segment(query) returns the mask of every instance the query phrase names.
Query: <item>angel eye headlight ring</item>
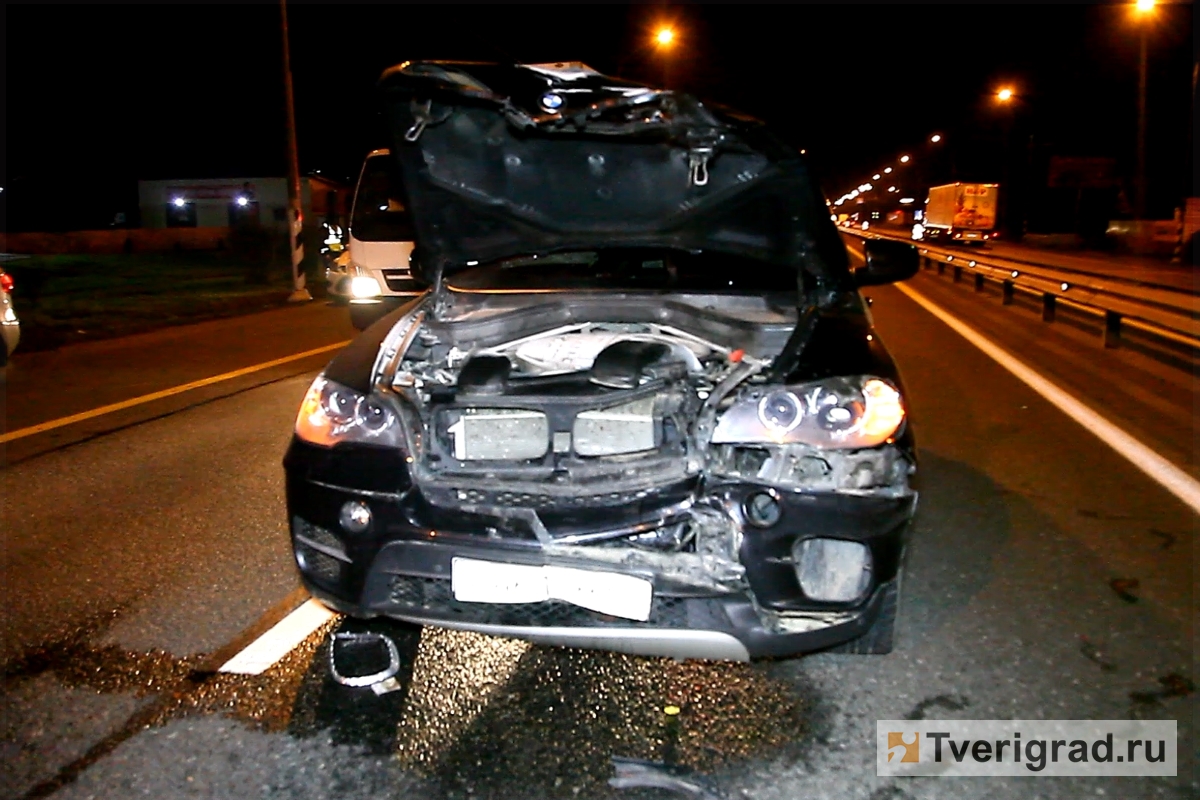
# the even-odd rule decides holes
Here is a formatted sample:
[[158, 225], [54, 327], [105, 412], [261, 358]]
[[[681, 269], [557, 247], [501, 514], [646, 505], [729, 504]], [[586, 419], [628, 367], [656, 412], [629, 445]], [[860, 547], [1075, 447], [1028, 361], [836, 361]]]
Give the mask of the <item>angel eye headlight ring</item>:
[[769, 429], [781, 435], [789, 432], [797, 427], [803, 421], [804, 411], [801, 401], [794, 393], [786, 390], [775, 390], [764, 395], [758, 403], [758, 415], [761, 422]]

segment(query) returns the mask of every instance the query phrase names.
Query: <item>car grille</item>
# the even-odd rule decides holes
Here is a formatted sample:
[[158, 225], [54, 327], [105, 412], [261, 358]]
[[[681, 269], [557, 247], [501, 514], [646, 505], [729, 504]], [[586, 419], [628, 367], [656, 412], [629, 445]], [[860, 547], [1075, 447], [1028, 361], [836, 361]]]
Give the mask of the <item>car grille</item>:
[[461, 602], [454, 598], [450, 580], [396, 575], [391, 578], [389, 599], [397, 611], [430, 612], [443, 619], [479, 624], [550, 627], [601, 627], [608, 625], [623, 627], [638, 626], [677, 628], [689, 628], [688, 602], [716, 604], [713, 600], [657, 596], [653, 598], [649, 620], [645, 622], [618, 619], [567, 603], [555, 600], [535, 603], [497, 604]]
[[303, 572], [311, 578], [325, 585], [335, 585], [340, 582], [343, 570], [350, 560], [340, 540], [331, 532], [308, 522], [299, 517], [293, 517], [293, 528], [297, 561]]
[[325, 585], [335, 585], [340, 582], [344, 563], [307, 545], [297, 543], [296, 548], [297, 560], [302, 571], [311, 578]]
[[644, 499], [650, 492], [643, 489], [620, 492], [600, 492], [593, 494], [557, 497], [546, 494], [516, 492], [507, 490], [491, 491], [473, 487], [451, 489], [446, 500], [452, 503], [505, 507], [524, 507], [535, 508], [555, 506], [563, 506], [585, 508], [601, 505], [630, 505]]

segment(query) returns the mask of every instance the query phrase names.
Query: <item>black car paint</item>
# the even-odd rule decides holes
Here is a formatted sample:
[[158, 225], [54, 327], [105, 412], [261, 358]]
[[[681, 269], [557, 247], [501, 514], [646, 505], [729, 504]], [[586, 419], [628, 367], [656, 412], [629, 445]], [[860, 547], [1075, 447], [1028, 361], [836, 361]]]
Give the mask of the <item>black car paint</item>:
[[[828, 647], [856, 638], [872, 626], [899, 574], [907, 527], [917, 500], [911, 491], [892, 496], [830, 491], [782, 491], [755, 481], [702, 474], [683, 482], [648, 487], [648, 497], [617, 511], [599, 502], [566, 513], [538, 509], [552, 537], [601, 529], [617, 521], [652, 524], [684, 498], [737, 511], [754, 492], [769, 491], [781, 502], [780, 519], [767, 529], [744, 523], [737, 558], [745, 568], [750, 593], [705, 593], [634, 566], [625, 570], [654, 580], [656, 602], [673, 603], [675, 617], [623, 625], [681, 625], [733, 634], [751, 656], [785, 655]], [[450, 625], [468, 619], [512, 622], [512, 610], [485, 604], [463, 604], [446, 597], [451, 561], [457, 555], [515, 563], [598, 567], [573, 555], [563, 556], [516, 523], [428, 502], [415, 478], [410, 453], [358, 444], [318, 447], [294, 437], [285, 459], [288, 511], [298, 559], [323, 556], [302, 540], [324, 542], [326, 569], [301, 568], [304, 586], [332, 607], [355, 616], [413, 617], [412, 592], [438, 595], [417, 617]], [[878, 253], [877, 269], [851, 274], [844, 248], [799, 157], [770, 150], [776, 160], [756, 189], [731, 202], [735, 227], [747, 222], [744, 212], [762, 200], [790, 210], [795, 235], [759, 237], [755, 254], [769, 263], [797, 270], [797, 291], [792, 302], [798, 323], [773, 362], [773, 381], [794, 384], [833, 376], [870, 375], [889, 380], [904, 393], [900, 377], [853, 287], [904, 278], [915, 258], [899, 251]], [[528, 215], [496, 212], [503, 203], [479, 204], [429, 179], [415, 147], [400, 155], [418, 235], [418, 262], [433, 269], [431, 291], [381, 318], [330, 363], [324, 377], [394, 405], [391, 386], [374, 373], [381, 346], [394, 326], [418, 310], [429, 312], [426, 322], [443, 333], [454, 329], [454, 304], [471, 304], [470, 293], [448, 291], [444, 278], [479, 254], [504, 257], [515, 247], [543, 254], [582, 243], [664, 248], [712, 245], [715, 251], [745, 256], [746, 251], [711, 241], [695, 215], [671, 229], [610, 230], [599, 240], [595, 225], [583, 239], [561, 228], [561, 219], [532, 224]], [[803, 596], [790, 558], [797, 540], [816, 535], [864, 542], [873, 554], [872, 592], [856, 603], [819, 602]], [[594, 319], [603, 302], [594, 293], [574, 294], [538, 294], [524, 307], [467, 324], [465, 341], [483, 340], [516, 321], [553, 326], [557, 320]], [[802, 634], [768, 629], [763, 613], [844, 611], [838, 622]], [[609, 307], [627, 311], [654, 302], [662, 313], [675, 313], [671, 294], [621, 292], [608, 295]], [[338, 510], [350, 499], [368, 504], [373, 518], [367, 530], [352, 536], [339, 527]], [[461, 86], [429, 88], [435, 96], [497, 109], [496, 97], [465, 96]], [[891, 444], [909, 465], [916, 465], [912, 425], [906, 420]], [[410, 102], [390, 102], [397, 147], [417, 105]], [[720, 123], [741, 136], [774, 142], [754, 123], [723, 115]], [[613, 621], [576, 608], [577, 624], [604, 627]], [[688, 118], [670, 135], [686, 141]], [[409, 593], [401, 604], [394, 590], [398, 585]], [[454, 240], [465, 231], [475, 240]], [[707, 222], [721, 217], [719, 206]]]

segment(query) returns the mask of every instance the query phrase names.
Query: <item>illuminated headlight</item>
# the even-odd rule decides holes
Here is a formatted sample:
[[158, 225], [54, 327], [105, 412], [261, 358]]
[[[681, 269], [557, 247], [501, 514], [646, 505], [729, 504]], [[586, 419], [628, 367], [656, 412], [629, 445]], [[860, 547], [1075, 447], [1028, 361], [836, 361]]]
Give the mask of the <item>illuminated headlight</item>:
[[828, 602], [852, 602], [862, 598], [871, 584], [872, 560], [870, 550], [860, 542], [821, 538], [801, 540], [793, 549], [793, 557], [798, 581], [803, 592], [810, 599]]
[[776, 444], [805, 444], [824, 449], [856, 449], [873, 447], [891, 441], [904, 422], [905, 412], [899, 391], [888, 382], [875, 377], [861, 376], [829, 379], [804, 385], [757, 389], [746, 393], [720, 417], [712, 439], [713, 444], [771, 443]]
[[373, 298], [381, 295], [381, 288], [379, 283], [375, 278], [367, 276], [354, 276], [351, 281], [350, 292], [353, 297], [358, 298]]
[[400, 447], [403, 440], [397, 416], [377, 399], [363, 395], [351, 389], [319, 376], [310, 387], [303, 401], [296, 420], [295, 431], [300, 440], [328, 447], [341, 442], [356, 442], [387, 446]]
[[923, 238], [924, 230], [924, 226], [919, 223], [913, 225], [912, 232], [912, 238], [915, 240], [919, 240]]

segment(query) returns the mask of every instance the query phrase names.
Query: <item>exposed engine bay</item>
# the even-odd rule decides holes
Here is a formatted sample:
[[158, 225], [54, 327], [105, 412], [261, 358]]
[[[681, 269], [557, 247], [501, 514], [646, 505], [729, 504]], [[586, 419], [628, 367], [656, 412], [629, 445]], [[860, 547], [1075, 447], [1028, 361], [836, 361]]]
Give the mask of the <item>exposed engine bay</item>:
[[[469, 323], [440, 324], [419, 313], [395, 329], [381, 351], [380, 376], [400, 399], [415, 483], [431, 505], [474, 518], [490, 536], [537, 541], [546, 552], [649, 568], [676, 586], [707, 591], [744, 590], [744, 569], [738, 558], [745, 512], [707, 495], [707, 489], [724, 481], [749, 482], [790, 491], [830, 491], [897, 496], [908, 494], [907, 476], [912, 466], [895, 447], [824, 451], [799, 441], [747, 445], [714, 441], [717, 419], [735, 404], [756, 401], [770, 380], [771, 352], [748, 353], [731, 340], [722, 341], [659, 322], [575, 322], [517, 335], [472, 336]], [[579, 523], [584, 508], [589, 512], [590, 526]]]

